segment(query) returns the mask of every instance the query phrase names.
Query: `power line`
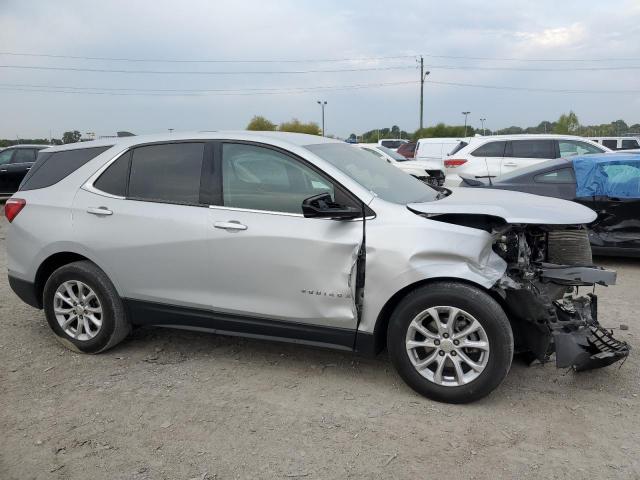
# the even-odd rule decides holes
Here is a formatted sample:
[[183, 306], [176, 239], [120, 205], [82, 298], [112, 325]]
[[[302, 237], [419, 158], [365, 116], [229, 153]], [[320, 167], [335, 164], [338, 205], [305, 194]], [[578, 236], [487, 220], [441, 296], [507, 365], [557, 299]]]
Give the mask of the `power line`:
[[82, 56], [36, 53], [6, 52], [0, 52], [0, 55], [11, 56], [65, 59], [84, 60], [107, 61], [134, 62], [143, 63], [329, 63], [333, 62], [338, 63], [342, 62], [369, 61], [399, 59], [414, 58], [416, 55], [384, 56], [362, 57], [332, 59], [261, 59], [257, 60], [241, 59], [195, 59], [191, 60], [185, 59], [160, 59], [138, 58], [109, 57], [91, 56]]
[[479, 88], [501, 90], [528, 91], [532, 92], [551, 93], [584, 94], [631, 94], [635, 95], [640, 94], [640, 90], [587, 90], [565, 89], [549, 89], [545, 88], [523, 87], [499, 86], [495, 85], [473, 84], [452, 82], [435, 81], [431, 80], [428, 83], [440, 85]]
[[115, 89], [103, 89], [88, 87], [72, 87], [37, 85], [13, 84], [0, 84], [0, 90], [45, 93], [58, 93], [115, 96], [202, 96], [210, 95], [217, 96], [242, 96], [265, 95], [281, 95], [307, 93], [322, 91], [354, 90], [416, 84], [416, 81], [407, 81], [403, 82], [397, 82], [362, 84], [306, 87], [296, 87], [276, 89], [272, 88], [258, 89], [246, 89], [242, 90], [236, 89], [168, 90]]
[[472, 66], [466, 65], [462, 66], [454, 65], [426, 65], [424, 66], [432, 69], [455, 70], [476, 70], [499, 71], [514, 71], [537, 72], [564, 72], [587, 71], [608, 71], [631, 70], [635, 70], [640, 69], [640, 65], [626, 66], [606, 66], [584, 67], [549, 68], [543, 67], [509, 67], [487, 66]]
[[472, 60], [495, 61], [535, 62], [605, 62], [628, 61], [640, 61], [640, 57], [635, 57], [619, 58], [614, 57], [602, 58], [556, 58], [552, 59], [532, 58], [504, 57], [489, 57], [467, 56], [442, 55], [428, 54], [423, 54], [424, 57], [435, 58]]
[[165, 74], [188, 75], [248, 75], [263, 74], [267, 75], [276, 74], [299, 74], [322, 73], [357, 72], [414, 69], [414, 66], [374, 67], [325, 70], [264, 71], [179, 71], [157, 70], [132, 70], [110, 69], [97, 69], [91, 68], [69, 67], [28, 66], [23, 65], [0, 65], [0, 68], [15, 69], [42, 70], [64, 71], [85, 72], [110, 73], [137, 74]]

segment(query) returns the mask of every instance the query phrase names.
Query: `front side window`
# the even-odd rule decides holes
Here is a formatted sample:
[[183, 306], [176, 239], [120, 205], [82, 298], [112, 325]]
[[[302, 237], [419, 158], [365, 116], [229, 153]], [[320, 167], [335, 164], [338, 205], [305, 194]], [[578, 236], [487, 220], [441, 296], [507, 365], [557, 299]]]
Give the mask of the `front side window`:
[[471, 154], [472, 156], [481, 157], [498, 157], [500, 158], [504, 156], [506, 141], [497, 141], [495, 142], [489, 142], [481, 146], [475, 150]]
[[204, 151], [204, 143], [177, 143], [145, 146], [134, 149], [132, 154], [128, 198], [172, 203], [199, 204], [200, 183]]
[[385, 147], [395, 149], [399, 148], [402, 144], [406, 143], [408, 143], [400, 140], [382, 140], [380, 144]]
[[617, 150], [617, 140], [609, 139], [605, 139], [603, 140], [602, 141], [602, 145], [612, 150]]
[[559, 140], [559, 152], [561, 158], [565, 158], [570, 156], [579, 155], [599, 153], [603, 153], [603, 150], [595, 146], [589, 144], [585, 142], [576, 141], [572, 140]]
[[551, 140], [515, 140], [511, 142], [511, 156], [517, 158], [529, 158], [552, 159], [556, 157], [555, 153], [554, 142]]
[[17, 149], [11, 163], [15, 164], [26, 163], [31, 163], [35, 162], [35, 150], [31, 149], [27, 149], [21, 148], [23, 149]]
[[635, 149], [640, 148], [640, 145], [637, 139], [626, 139], [621, 141], [621, 149]]
[[338, 143], [324, 143], [304, 146], [305, 148], [317, 156], [331, 164], [366, 189], [386, 201], [405, 205], [409, 203], [433, 201], [437, 199], [438, 191], [386, 162], [372, 162], [369, 154], [346, 144]]
[[8, 164], [9, 163], [14, 152], [14, 150], [3, 150], [5, 151], [0, 152], [0, 165]]
[[562, 183], [562, 184], [569, 183], [574, 183], [574, 179], [573, 170], [570, 168], [564, 168], [540, 174], [534, 177], [534, 181], [537, 183], [555, 183], [553, 184]]
[[[328, 193], [335, 199], [334, 187], [329, 181], [313, 170], [295, 159], [273, 149], [252, 145], [225, 143], [222, 149], [222, 194], [224, 206], [254, 210], [302, 214], [302, 203], [306, 198], [323, 193]], [[350, 146], [344, 145], [347, 149], [357, 150]]]

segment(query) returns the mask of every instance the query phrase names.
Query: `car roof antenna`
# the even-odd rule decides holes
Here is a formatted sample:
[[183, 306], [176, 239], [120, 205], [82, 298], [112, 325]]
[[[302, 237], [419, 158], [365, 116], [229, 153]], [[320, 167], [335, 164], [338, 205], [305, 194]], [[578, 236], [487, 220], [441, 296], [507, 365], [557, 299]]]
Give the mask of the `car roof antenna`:
[[487, 177], [489, 181], [489, 185], [492, 186], [493, 186], [492, 181], [492, 177], [490, 174], [487, 159], [485, 158], [484, 160], [487, 171]]

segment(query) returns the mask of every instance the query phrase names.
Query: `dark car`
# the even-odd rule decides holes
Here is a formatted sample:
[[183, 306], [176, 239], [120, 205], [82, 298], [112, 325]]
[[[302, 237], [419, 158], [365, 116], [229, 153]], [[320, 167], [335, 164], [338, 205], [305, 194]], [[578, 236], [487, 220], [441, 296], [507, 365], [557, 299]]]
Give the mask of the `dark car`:
[[11, 195], [17, 191], [21, 182], [36, 160], [38, 151], [49, 147], [46, 145], [17, 145], [0, 150], [0, 196]]
[[411, 143], [406, 143], [399, 146], [396, 152], [404, 156], [405, 158], [412, 159], [415, 157], [415, 152], [417, 143], [415, 142], [409, 142]]
[[597, 254], [640, 257], [640, 154], [610, 154], [578, 156], [565, 159], [556, 159], [518, 170], [490, 181], [490, 179], [461, 175], [463, 187], [487, 188], [511, 190], [576, 201], [594, 210], [599, 216], [589, 227], [589, 237], [593, 251]]

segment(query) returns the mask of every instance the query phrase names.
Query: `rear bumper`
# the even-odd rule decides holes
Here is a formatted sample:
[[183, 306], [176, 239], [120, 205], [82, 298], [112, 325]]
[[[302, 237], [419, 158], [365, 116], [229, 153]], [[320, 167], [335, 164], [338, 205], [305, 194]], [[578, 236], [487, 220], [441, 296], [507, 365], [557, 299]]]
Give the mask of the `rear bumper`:
[[9, 274], [8, 278], [10, 287], [14, 292], [22, 301], [35, 308], [41, 309], [42, 305], [40, 300], [38, 297], [34, 283], [23, 280]]

